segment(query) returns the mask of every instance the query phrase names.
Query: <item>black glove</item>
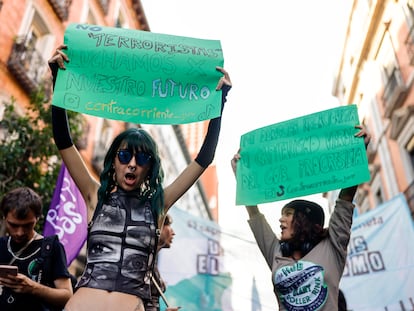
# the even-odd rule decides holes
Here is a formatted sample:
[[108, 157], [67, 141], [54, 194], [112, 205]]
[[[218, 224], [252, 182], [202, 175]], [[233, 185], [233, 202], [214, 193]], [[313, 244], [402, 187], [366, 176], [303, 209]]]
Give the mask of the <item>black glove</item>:
[[55, 143], [59, 150], [65, 149], [71, 147], [73, 144], [71, 136], [69, 130], [69, 125], [66, 110], [60, 107], [52, 105], [52, 117], [53, 135]]
[[[69, 126], [66, 109], [52, 105], [52, 117], [53, 135], [55, 143], [59, 150], [65, 149], [71, 147], [73, 144], [69, 129]], [[54, 89], [56, 81], [59, 68], [58, 64], [55, 62], [49, 62], [48, 64], [52, 74], [53, 88]]]
[[[221, 116], [210, 120], [207, 133], [204, 140], [203, 144], [195, 160], [202, 167], [206, 168], [210, 165], [214, 158], [215, 152], [217, 145], [221, 127]], [[221, 111], [223, 111], [225, 102], [228, 100], [226, 98], [228, 93], [231, 88], [231, 86], [225, 84], [222, 88], [222, 100]]]
[[222, 112], [224, 108], [224, 104], [226, 103], [227, 99], [228, 98], [226, 98], [229, 91], [230, 91], [231, 87], [230, 85], [224, 84], [222, 87], [222, 99], [221, 112]]
[[57, 77], [58, 71], [59, 68], [57, 63], [51, 63], [49, 62], [48, 64], [52, 74], [53, 90], [54, 90], [55, 85]]

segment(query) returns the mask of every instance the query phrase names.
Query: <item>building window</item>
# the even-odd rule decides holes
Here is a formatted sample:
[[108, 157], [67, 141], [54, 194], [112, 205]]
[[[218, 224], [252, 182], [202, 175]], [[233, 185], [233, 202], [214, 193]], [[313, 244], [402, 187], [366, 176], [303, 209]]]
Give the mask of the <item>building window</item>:
[[51, 32], [48, 28], [47, 24], [33, 7], [30, 7], [26, 13], [26, 22], [21, 31], [15, 38], [11, 54], [8, 60], [8, 69], [15, 77], [29, 94], [35, 91], [41, 84], [45, 82], [45, 78], [48, 73], [48, 69], [47, 60], [50, 55], [53, 48], [53, 44], [55, 39]]
[[378, 169], [376, 169], [373, 178], [372, 176], [371, 192], [373, 196], [374, 200], [374, 208], [376, 208], [376, 207], [384, 202], [384, 192], [382, 188], [381, 177], [380, 170]]
[[49, 2], [57, 15], [62, 21], [66, 21], [68, 19], [69, 11], [69, 7], [72, 1], [73, 0], [49, 0]]
[[377, 60], [381, 67], [383, 75], [384, 89], [382, 97], [384, 110], [384, 114], [385, 118], [389, 118], [394, 110], [400, 106], [407, 90], [401, 74], [399, 66], [388, 30], [384, 36], [378, 55]]
[[108, 13], [109, 4], [110, 0], [98, 0], [98, 2], [101, 8], [105, 15]]

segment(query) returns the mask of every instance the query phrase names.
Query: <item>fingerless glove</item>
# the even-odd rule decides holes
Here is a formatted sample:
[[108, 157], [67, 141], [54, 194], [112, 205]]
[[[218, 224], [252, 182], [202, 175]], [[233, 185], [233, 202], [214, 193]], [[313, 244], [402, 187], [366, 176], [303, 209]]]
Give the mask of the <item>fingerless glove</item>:
[[[65, 149], [71, 147], [73, 144], [69, 129], [69, 126], [66, 109], [52, 105], [52, 119], [53, 135], [55, 143], [59, 150]], [[52, 73], [53, 89], [54, 89], [57, 77], [58, 69], [58, 63], [49, 63], [49, 67]]]
[[55, 85], [57, 77], [58, 69], [58, 64], [56, 63], [48, 63], [52, 74], [52, 79], [53, 91], [55, 86]]
[[69, 129], [67, 114], [65, 109], [52, 105], [52, 117], [53, 135], [55, 143], [59, 150], [65, 149], [71, 147], [73, 144]]
[[[210, 120], [207, 132], [202, 146], [195, 160], [198, 164], [204, 168], [206, 168], [210, 165], [214, 158], [215, 152], [217, 145], [221, 127], [221, 116]], [[226, 98], [228, 93], [232, 86], [227, 85], [223, 85], [222, 90], [222, 100], [221, 111], [223, 111], [225, 102], [228, 100]]]

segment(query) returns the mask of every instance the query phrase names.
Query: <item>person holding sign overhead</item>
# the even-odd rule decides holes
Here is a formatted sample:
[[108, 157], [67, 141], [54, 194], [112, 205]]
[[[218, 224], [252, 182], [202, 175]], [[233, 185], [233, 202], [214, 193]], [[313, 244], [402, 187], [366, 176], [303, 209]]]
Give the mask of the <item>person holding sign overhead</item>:
[[[259, 209], [257, 205], [246, 206], [249, 217], [248, 222], [260, 249], [272, 273], [272, 281], [276, 297], [281, 311], [290, 310], [338, 310], [338, 288], [345, 264], [352, 220], [354, 206], [352, 202], [358, 186], [356, 185], [341, 190], [329, 222], [329, 228], [324, 228], [325, 215], [321, 206], [311, 201], [296, 199], [288, 203], [282, 208], [280, 222], [281, 233], [280, 240], [275, 234]], [[364, 138], [365, 149], [371, 138], [362, 126], [357, 125], [356, 128], [360, 129], [355, 135], [355, 139]], [[234, 155], [231, 161], [232, 168], [235, 174], [237, 173], [237, 163], [241, 158], [240, 151]]]
[[[77, 289], [74, 295], [65, 306], [65, 311], [88, 311], [92, 310], [109, 311], [117, 310], [136, 311], [144, 311], [143, 300], [151, 299], [151, 276], [154, 268], [158, 236], [168, 210], [197, 180], [213, 160], [220, 132], [221, 116], [210, 120], [208, 131], [198, 155], [171, 184], [163, 188], [163, 172], [156, 142], [145, 130], [138, 128], [130, 128], [118, 135], [112, 143], [105, 157], [103, 170], [99, 182], [91, 175], [70, 136], [66, 110], [52, 105], [53, 136], [63, 161], [82, 194], [88, 207], [89, 230], [86, 267], [77, 285]], [[65, 69], [65, 62], [70, 61], [60, 46], [49, 62], [55, 82], [58, 68]], [[216, 67], [223, 75], [219, 80], [216, 91], [222, 91], [222, 109], [228, 92], [232, 86], [229, 75], [222, 67]]]

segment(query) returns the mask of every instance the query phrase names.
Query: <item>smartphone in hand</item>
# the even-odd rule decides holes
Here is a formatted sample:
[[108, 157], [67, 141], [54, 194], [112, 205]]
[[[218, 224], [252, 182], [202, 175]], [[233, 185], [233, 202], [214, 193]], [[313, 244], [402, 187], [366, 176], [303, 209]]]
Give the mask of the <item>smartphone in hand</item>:
[[18, 268], [17, 266], [7, 265], [0, 265], [0, 277], [6, 277], [10, 275], [16, 276], [18, 272]]

